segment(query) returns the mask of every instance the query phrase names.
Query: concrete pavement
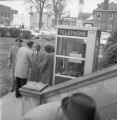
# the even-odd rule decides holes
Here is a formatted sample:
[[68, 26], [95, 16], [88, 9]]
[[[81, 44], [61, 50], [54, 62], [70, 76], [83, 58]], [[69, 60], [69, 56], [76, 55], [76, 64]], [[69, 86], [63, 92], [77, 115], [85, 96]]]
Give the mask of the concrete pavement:
[[0, 108], [1, 108], [0, 112], [1, 114], [0, 118], [2, 118], [0, 120], [21, 120], [22, 110], [22, 102], [21, 98], [17, 98], [15, 97], [15, 93], [14, 92], [10, 92], [1, 98], [0, 99]]

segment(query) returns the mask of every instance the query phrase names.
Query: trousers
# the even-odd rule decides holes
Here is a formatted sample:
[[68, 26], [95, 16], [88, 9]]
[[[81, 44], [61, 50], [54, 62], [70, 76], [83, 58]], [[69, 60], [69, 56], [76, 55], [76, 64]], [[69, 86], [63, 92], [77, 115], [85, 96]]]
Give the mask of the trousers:
[[21, 95], [19, 91], [19, 89], [27, 83], [27, 79], [20, 78], [16, 77], [16, 97], [21, 97]]

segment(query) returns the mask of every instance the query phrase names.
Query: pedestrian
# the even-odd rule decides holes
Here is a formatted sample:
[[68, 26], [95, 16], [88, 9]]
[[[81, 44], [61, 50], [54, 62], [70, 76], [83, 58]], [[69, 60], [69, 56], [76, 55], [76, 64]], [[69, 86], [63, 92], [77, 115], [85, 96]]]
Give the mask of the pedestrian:
[[97, 110], [95, 101], [90, 97], [82, 93], [76, 93], [70, 96], [71, 97], [66, 97], [61, 100], [63, 101], [52, 102], [41, 105], [40, 105], [32, 110], [28, 112], [28, 113], [23, 116], [23, 120], [100, 120], [100, 118]]
[[45, 58], [43, 66], [41, 66], [41, 82], [50, 85], [48, 86], [52, 86], [53, 73], [54, 61], [54, 47], [53, 47], [49, 45], [47, 45], [46, 47], [45, 45], [45, 50], [46, 54], [45, 52]]
[[34, 53], [33, 51], [34, 60], [36, 65], [31, 71], [30, 77], [30, 81], [38, 82], [41, 81], [41, 74], [40, 70], [41, 66], [45, 63], [44, 60], [44, 54], [39, 50], [41, 50], [41, 46], [38, 44], [36, 44], [35, 49]]
[[33, 45], [33, 42], [32, 41], [28, 41], [27, 44], [27, 46], [25, 46], [19, 49], [18, 53], [17, 54], [16, 63], [15, 70], [16, 84], [16, 97], [20, 97], [21, 96], [19, 90], [21, 87], [27, 83], [27, 78], [28, 80], [30, 72], [31, 68], [33, 68], [35, 65], [33, 55], [33, 51], [31, 49]]
[[18, 39], [15, 40], [15, 45], [10, 47], [10, 49], [8, 55], [8, 63], [9, 67], [11, 70], [11, 85], [10, 86], [11, 88], [10, 89], [12, 93], [15, 89], [15, 82], [16, 80], [14, 75], [15, 69], [16, 56], [18, 51], [21, 46], [22, 48], [22, 44], [23, 40], [22, 40], [18, 38]]

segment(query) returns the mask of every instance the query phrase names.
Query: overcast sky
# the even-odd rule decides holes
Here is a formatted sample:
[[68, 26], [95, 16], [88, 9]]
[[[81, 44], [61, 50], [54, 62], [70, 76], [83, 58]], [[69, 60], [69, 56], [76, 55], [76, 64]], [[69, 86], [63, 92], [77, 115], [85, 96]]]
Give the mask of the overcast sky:
[[[19, 11], [19, 13], [25, 13], [26, 14], [27, 13], [26, 6], [25, 6], [23, 1], [19, 1], [11, 2], [12, 1], [2, 2], [0, 0], [0, 4], [2, 4], [13, 8], [14, 9], [15, 9]], [[103, 1], [104, 0], [84, 0], [84, 6], [82, 7], [82, 11], [91, 13], [93, 9], [95, 9], [97, 7], [97, 3], [99, 3]], [[79, 11], [78, 7], [79, 8], [78, 4], [78, 0], [71, 0], [71, 2], [67, 8], [68, 8], [68, 11], [69, 9], [72, 17], [76, 17], [78, 14], [78, 9]], [[117, 0], [110, 0], [111, 3], [113, 1], [117, 3]]]

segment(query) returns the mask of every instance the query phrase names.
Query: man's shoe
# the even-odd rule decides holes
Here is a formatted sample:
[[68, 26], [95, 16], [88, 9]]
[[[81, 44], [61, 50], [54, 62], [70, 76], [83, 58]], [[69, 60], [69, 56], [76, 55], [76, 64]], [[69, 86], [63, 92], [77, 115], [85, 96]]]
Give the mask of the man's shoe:
[[14, 87], [13, 89], [12, 87], [10, 91], [13, 92], [14, 91]]

